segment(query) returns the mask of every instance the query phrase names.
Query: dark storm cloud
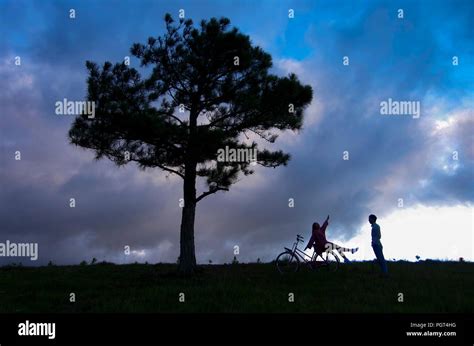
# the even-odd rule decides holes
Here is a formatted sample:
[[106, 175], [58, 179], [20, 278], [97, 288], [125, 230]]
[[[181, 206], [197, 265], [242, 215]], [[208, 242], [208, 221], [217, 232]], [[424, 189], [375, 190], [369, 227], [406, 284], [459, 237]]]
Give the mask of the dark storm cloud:
[[[297, 138], [285, 135], [275, 145], [293, 154], [289, 166], [275, 170], [259, 168], [255, 176], [245, 178], [228, 192], [208, 197], [198, 205], [196, 220], [196, 246], [198, 261], [231, 262], [235, 245], [240, 246], [240, 260], [270, 260], [299, 233], [308, 238], [312, 221], [322, 222], [327, 214], [331, 214], [330, 238], [350, 239], [371, 212], [386, 216], [397, 207], [397, 198], [404, 198], [407, 204], [455, 205], [473, 202], [472, 120], [461, 100], [469, 97], [467, 81], [457, 77], [471, 70], [462, 64], [453, 72], [450, 41], [457, 38], [456, 54], [463, 55], [472, 44], [466, 13], [472, 13], [472, 6], [461, 3], [462, 12], [453, 6], [437, 3], [428, 17], [422, 4], [406, 3], [406, 20], [393, 20], [396, 10], [388, 3], [373, 3], [351, 15], [351, 6], [339, 10], [326, 4], [313, 17], [307, 17], [300, 36], [285, 28], [287, 37], [278, 37], [269, 6], [262, 5], [261, 22], [249, 19], [248, 7], [239, 8], [210, 2], [207, 10], [185, 5], [189, 15], [200, 17], [227, 15], [237, 25], [264, 39], [275, 60], [275, 72], [285, 74], [294, 68], [303, 81], [313, 86], [316, 107], [309, 106], [306, 125]], [[54, 115], [54, 102], [65, 97], [79, 100], [85, 97], [85, 60], [120, 61], [128, 52], [130, 45], [162, 30], [162, 16], [167, 10], [176, 14], [177, 6], [145, 3], [131, 11], [131, 3], [104, 3], [110, 6], [89, 2], [18, 6], [7, 2], [7, 22], [1, 26], [9, 40], [2, 50], [0, 76], [5, 86], [1, 96], [2, 116], [0, 127], [2, 146], [1, 239], [40, 242], [40, 262], [73, 263], [94, 258], [116, 261], [175, 261], [179, 251], [179, 238], [181, 183], [180, 178], [167, 178], [158, 170], [142, 172], [133, 165], [119, 169], [106, 161], [94, 161], [92, 153], [70, 145], [66, 137], [72, 119]], [[379, 115], [379, 103], [389, 98], [397, 100], [416, 100], [421, 102], [421, 119]], [[453, 113], [456, 121], [446, 135], [432, 135], [432, 128], [444, 113]], [[311, 48], [311, 54], [292, 51], [290, 40], [302, 38]], [[447, 149], [451, 145], [461, 153], [456, 168]], [[126, 244], [136, 251], [145, 250], [144, 254], [125, 257], [122, 250]], [[68, 7], [76, 8], [78, 16], [74, 26], [67, 17]], [[12, 57], [22, 55], [22, 68], [11, 65]], [[22, 161], [13, 160], [15, 150], [22, 151]], [[344, 54], [350, 57], [350, 66], [341, 65]], [[313, 16], [308, 7], [296, 15]], [[441, 20], [445, 14], [457, 16], [458, 20]], [[266, 38], [264, 30], [270, 27], [276, 32]], [[295, 208], [288, 208], [288, 198], [295, 198]], [[76, 208], [69, 208], [70, 197], [76, 198]], [[349, 151], [350, 160], [341, 160], [344, 150]], [[24, 29], [15, 34], [14, 21]], [[303, 62], [287, 59], [304, 55]], [[439, 102], [445, 109], [434, 111]], [[141, 17], [145, 10], [154, 15]]]

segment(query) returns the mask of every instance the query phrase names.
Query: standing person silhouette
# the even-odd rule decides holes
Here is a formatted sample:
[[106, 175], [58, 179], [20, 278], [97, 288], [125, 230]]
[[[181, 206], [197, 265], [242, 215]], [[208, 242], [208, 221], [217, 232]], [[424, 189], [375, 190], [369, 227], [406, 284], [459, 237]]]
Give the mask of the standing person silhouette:
[[371, 229], [372, 247], [378, 262], [381, 268], [383, 275], [388, 275], [388, 271], [385, 259], [383, 253], [383, 247], [380, 240], [381, 236], [380, 226], [376, 222], [377, 218], [374, 214], [370, 214], [368, 220], [371, 225]]

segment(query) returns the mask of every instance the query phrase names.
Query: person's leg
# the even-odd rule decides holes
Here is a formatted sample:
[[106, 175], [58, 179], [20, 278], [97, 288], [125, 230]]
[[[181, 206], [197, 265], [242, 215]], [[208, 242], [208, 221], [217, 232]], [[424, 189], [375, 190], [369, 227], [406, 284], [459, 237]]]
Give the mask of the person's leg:
[[372, 245], [372, 246], [374, 253], [376, 257], [376, 261], [379, 266], [381, 267], [380, 256], [379, 250], [377, 245], [373, 244]]
[[336, 251], [339, 255], [340, 256], [344, 259], [344, 262], [350, 262], [350, 260], [345, 256], [344, 252], [347, 252], [352, 250], [350, 249], [344, 248], [336, 244], [332, 243], [327, 243], [330, 245], [330, 249], [332, 250], [336, 250]]
[[322, 260], [322, 254], [315, 250], [312, 257], [311, 262], [310, 260], [310, 264], [314, 270], [314, 268], [316, 268], [322, 264], [322, 262], [320, 261], [318, 261], [318, 257], [321, 257]]
[[380, 256], [381, 266], [383, 274], [388, 274], [388, 270], [387, 268], [386, 261], [383, 254], [383, 246], [380, 246]]
[[358, 248], [345, 248], [336, 244], [332, 243], [329, 243], [332, 245], [332, 249], [336, 250], [340, 256], [344, 259], [345, 262], [352, 262], [345, 256], [344, 252], [349, 252], [353, 254], [354, 253], [358, 251]]
[[359, 248], [349, 248], [339, 247], [339, 250], [337, 251], [348, 252], [349, 252], [353, 254], [358, 251]]
[[382, 246], [377, 244], [373, 244], [372, 246], [378, 262], [381, 268], [383, 274], [387, 274], [388, 272], [385, 259], [383, 253], [383, 248]]

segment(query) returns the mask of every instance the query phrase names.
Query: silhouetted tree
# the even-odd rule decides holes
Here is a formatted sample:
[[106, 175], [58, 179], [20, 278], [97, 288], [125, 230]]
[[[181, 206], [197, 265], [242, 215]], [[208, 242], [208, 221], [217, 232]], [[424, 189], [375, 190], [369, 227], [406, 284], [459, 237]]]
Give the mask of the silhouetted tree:
[[[107, 61], [101, 67], [90, 61], [85, 62], [88, 70], [88, 100], [96, 102], [95, 119], [85, 114], [78, 116], [69, 132], [71, 143], [95, 151], [97, 160], [105, 156], [120, 166], [134, 160], [140, 168], [157, 167], [183, 178], [183, 205], [180, 235], [180, 251], [179, 270], [187, 274], [193, 273], [196, 264], [194, 241], [195, 210], [197, 203], [207, 196], [222, 190], [228, 191], [241, 172], [245, 175], [254, 173], [249, 162], [221, 162], [217, 160], [217, 151], [222, 148], [257, 150], [257, 163], [266, 167], [285, 166], [291, 156], [282, 152], [259, 148], [255, 141], [247, 145], [243, 136], [253, 133], [273, 144], [278, 135], [274, 130], [296, 130], [302, 127], [303, 109], [312, 101], [312, 88], [301, 84], [294, 74], [281, 78], [269, 73], [272, 63], [270, 55], [251, 43], [250, 38], [230, 26], [227, 18], [203, 20], [197, 29], [191, 20], [181, 20], [177, 24], [168, 13], [165, 17], [166, 33], [158, 38], [149, 38], [147, 44], [133, 44], [131, 54], [140, 59], [142, 67], [154, 67], [147, 78], [142, 78], [138, 71], [124, 62], [113, 65]], [[206, 190], [197, 195], [196, 186], [199, 177], [206, 180]]]

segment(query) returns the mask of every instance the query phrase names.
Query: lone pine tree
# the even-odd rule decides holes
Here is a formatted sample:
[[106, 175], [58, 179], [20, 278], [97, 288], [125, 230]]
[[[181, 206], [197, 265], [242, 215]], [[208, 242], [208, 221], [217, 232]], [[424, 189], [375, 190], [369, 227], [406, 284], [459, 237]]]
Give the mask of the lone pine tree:
[[[148, 77], [143, 79], [138, 71], [125, 62], [113, 64], [106, 61], [102, 67], [87, 60], [88, 78], [88, 101], [95, 101], [95, 118], [82, 114], [77, 116], [69, 132], [71, 144], [94, 150], [97, 159], [105, 157], [120, 165], [133, 161], [141, 168], [156, 167], [183, 178], [183, 204], [181, 221], [179, 269], [182, 273], [192, 274], [196, 266], [194, 239], [195, 212], [197, 203], [207, 196], [223, 190], [228, 191], [241, 172], [244, 176], [253, 173], [251, 162], [217, 161], [217, 151], [225, 147], [237, 150], [257, 150], [257, 164], [266, 167], [276, 167], [287, 164], [290, 158], [289, 154], [260, 148], [256, 142], [248, 143], [243, 136], [251, 133], [271, 143], [277, 139], [279, 131], [300, 129], [303, 121], [303, 110], [312, 101], [312, 88], [308, 85], [302, 85], [294, 73], [281, 78], [269, 73], [272, 63], [271, 57], [236, 28], [229, 28], [230, 22], [227, 18], [204, 20], [196, 28], [191, 20], [180, 20], [177, 24], [168, 13], [165, 17], [166, 31], [162, 36], [149, 38], [147, 44], [133, 44], [131, 54], [139, 59], [142, 67], [152, 67]], [[206, 188], [201, 194], [197, 194], [196, 184], [202, 179]]]

